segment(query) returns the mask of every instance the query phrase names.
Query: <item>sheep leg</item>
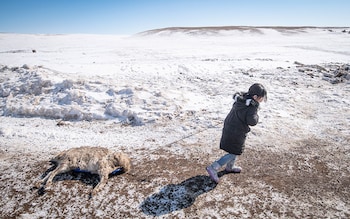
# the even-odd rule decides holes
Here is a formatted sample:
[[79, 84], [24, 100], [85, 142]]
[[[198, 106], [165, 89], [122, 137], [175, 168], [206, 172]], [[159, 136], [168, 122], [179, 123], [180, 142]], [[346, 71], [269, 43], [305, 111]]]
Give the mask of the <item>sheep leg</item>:
[[48, 179], [50, 176], [51, 175], [53, 174], [53, 171], [49, 172], [48, 175], [47, 173], [45, 177], [38, 181], [35, 185], [35, 187], [39, 188], [46, 183]]
[[92, 195], [94, 196], [95, 195], [107, 184], [108, 176], [109, 175], [108, 171], [102, 171], [99, 173], [100, 177], [100, 181], [95, 187], [92, 191]]
[[46, 183], [46, 187], [47, 187], [51, 186], [53, 178], [58, 174], [70, 171], [72, 169], [68, 167], [68, 165], [61, 163], [60, 165], [47, 176], [43, 179], [43, 182], [45, 182], [45, 178], [47, 178]]

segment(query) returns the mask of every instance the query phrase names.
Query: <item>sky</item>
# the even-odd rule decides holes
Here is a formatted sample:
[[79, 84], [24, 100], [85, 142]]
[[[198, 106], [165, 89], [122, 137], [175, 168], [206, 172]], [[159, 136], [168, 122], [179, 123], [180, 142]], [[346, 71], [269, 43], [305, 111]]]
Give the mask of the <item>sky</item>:
[[170, 27], [230, 26], [303, 26], [350, 27], [350, 0], [344, 0], [227, 0], [0, 0], [0, 32], [19, 33], [52, 34], [68, 34], [73, 33], [96, 34], [133, 34], [149, 30]]

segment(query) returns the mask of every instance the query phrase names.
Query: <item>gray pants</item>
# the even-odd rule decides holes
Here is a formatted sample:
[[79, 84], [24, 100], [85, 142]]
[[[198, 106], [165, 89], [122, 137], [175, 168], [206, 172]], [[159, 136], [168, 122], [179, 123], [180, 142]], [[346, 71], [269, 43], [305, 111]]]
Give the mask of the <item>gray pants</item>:
[[222, 166], [226, 165], [226, 168], [231, 169], [234, 167], [234, 164], [237, 157], [237, 155], [231, 154], [226, 154], [216, 161], [211, 165], [215, 170], [219, 170]]

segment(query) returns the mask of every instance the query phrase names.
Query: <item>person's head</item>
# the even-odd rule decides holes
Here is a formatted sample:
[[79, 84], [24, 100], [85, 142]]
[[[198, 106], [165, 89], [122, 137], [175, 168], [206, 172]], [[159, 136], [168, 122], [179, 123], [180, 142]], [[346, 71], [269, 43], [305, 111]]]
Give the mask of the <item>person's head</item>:
[[249, 88], [248, 95], [252, 97], [254, 100], [258, 102], [267, 101], [267, 92], [263, 85], [259, 83], [255, 83]]

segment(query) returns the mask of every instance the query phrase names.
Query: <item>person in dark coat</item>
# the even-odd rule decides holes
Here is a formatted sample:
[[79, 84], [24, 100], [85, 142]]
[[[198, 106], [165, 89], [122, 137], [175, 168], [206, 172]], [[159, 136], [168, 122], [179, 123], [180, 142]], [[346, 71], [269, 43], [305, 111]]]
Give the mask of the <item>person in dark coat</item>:
[[258, 122], [259, 118], [257, 112], [259, 108], [259, 103], [267, 99], [267, 92], [263, 85], [256, 83], [249, 88], [247, 93], [241, 92], [237, 93], [233, 95], [234, 101], [233, 107], [230, 112], [227, 116], [225, 120], [220, 143], [220, 149], [225, 150], [223, 151], [228, 152], [222, 157], [207, 167], [206, 169], [211, 179], [217, 183], [219, 182], [217, 172], [222, 166], [226, 165], [225, 169], [227, 172], [240, 173], [242, 168], [234, 165], [237, 156], [242, 154], [244, 150], [246, 137], [248, 132], [250, 132], [250, 126], [255, 126]]

